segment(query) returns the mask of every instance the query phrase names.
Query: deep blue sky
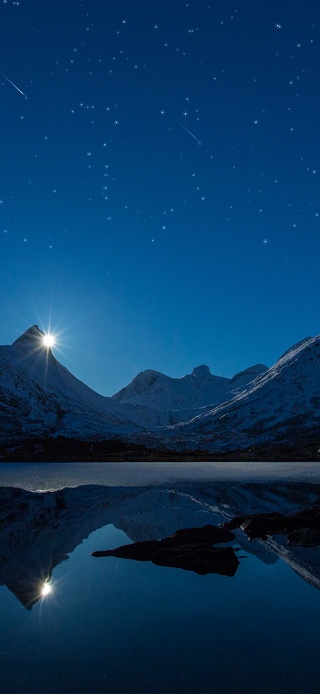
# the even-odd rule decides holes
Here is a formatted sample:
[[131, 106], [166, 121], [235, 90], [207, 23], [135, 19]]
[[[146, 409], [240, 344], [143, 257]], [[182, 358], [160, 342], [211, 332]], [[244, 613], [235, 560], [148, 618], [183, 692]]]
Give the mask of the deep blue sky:
[[201, 363], [208, 363], [213, 373], [228, 376], [258, 361], [271, 365], [285, 349], [306, 336], [319, 334], [320, 180], [320, 2], [271, 1], [95, 0], [8, 0], [0, 3], [1, 89], [0, 293], [1, 299], [0, 344], [9, 344], [33, 323], [60, 335], [54, 355], [80, 379], [107, 396], [124, 386], [140, 371], [149, 368], [180, 377]]

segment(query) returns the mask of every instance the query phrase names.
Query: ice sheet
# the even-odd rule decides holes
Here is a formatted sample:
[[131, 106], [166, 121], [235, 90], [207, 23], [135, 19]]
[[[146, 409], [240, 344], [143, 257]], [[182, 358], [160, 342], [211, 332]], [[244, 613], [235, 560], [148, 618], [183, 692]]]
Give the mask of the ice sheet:
[[38, 490], [57, 489], [67, 486], [75, 486], [86, 484], [101, 484], [109, 486], [128, 486], [153, 485], [183, 481], [206, 481], [239, 480], [266, 481], [282, 479], [301, 481], [320, 482], [320, 463], [281, 463], [277, 462], [269, 463], [236, 462], [180, 463], [136, 463], [112, 463], [0, 463], [0, 486], [16, 486], [33, 491]]

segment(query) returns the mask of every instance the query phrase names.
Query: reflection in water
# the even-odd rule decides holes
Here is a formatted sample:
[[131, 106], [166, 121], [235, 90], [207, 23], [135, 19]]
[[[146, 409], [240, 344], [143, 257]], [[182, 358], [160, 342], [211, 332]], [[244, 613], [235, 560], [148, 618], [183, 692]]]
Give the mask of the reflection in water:
[[235, 537], [234, 533], [222, 528], [211, 525], [207, 525], [200, 528], [190, 528], [178, 531], [169, 537], [154, 541], [145, 541], [122, 546], [111, 550], [94, 551], [91, 555], [95, 557], [117, 557], [142, 561], [150, 561], [156, 565], [182, 569], [203, 575], [215, 573], [226, 576], [233, 577], [238, 569], [239, 561], [232, 547], [214, 547], [215, 544], [232, 542]]
[[[16, 488], [0, 488], [0, 585], [6, 585], [28, 611], [40, 600], [49, 596], [52, 591], [51, 575], [56, 566], [67, 559], [77, 546], [94, 531], [109, 524], [124, 531], [132, 542], [155, 541], [170, 536], [179, 529], [217, 525], [237, 515], [263, 511], [293, 511], [306, 507], [320, 495], [318, 485], [287, 483], [274, 485], [270, 484], [220, 482], [211, 486], [200, 484], [180, 484], [175, 486], [118, 488], [93, 485], [60, 490], [53, 492], [34, 493]], [[300, 547], [287, 547], [285, 539], [277, 536], [271, 541], [256, 540], [250, 544], [242, 531], [238, 528], [235, 539], [238, 544], [267, 564], [275, 561], [279, 556], [307, 581], [320, 589], [320, 562], [319, 551]], [[176, 560], [168, 557], [172, 563]]]
[[45, 580], [45, 573], [43, 577], [32, 576], [31, 570], [24, 570], [15, 561], [15, 565], [18, 572], [15, 577], [11, 576], [10, 565], [8, 566], [8, 570], [6, 584], [9, 589], [27, 610], [31, 610], [34, 605], [42, 599], [48, 596], [52, 591], [52, 586]]
[[41, 592], [41, 597], [43, 597], [43, 598], [49, 595], [52, 591], [52, 586], [48, 583], [47, 582], [43, 584]]

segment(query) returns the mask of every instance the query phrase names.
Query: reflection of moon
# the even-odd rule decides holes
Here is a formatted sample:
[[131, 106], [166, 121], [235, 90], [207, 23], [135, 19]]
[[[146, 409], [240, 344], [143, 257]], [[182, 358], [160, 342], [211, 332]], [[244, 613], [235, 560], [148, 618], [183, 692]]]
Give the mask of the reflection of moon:
[[41, 590], [41, 595], [42, 597], [46, 597], [48, 595], [52, 592], [52, 588], [49, 583], [44, 583]]

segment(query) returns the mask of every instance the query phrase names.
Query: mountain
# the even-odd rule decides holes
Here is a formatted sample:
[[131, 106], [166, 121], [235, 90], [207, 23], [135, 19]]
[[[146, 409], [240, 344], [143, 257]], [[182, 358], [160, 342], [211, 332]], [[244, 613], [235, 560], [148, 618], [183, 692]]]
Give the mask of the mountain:
[[252, 446], [260, 446], [270, 443], [289, 443], [313, 437], [320, 434], [320, 336], [307, 338], [286, 351], [273, 367], [256, 377], [245, 390], [228, 401], [194, 418], [189, 422], [171, 427], [171, 441], [183, 446], [183, 441], [190, 441], [194, 447], [200, 446], [211, 451], [243, 449]]
[[[154, 371], [143, 372], [128, 386], [113, 397], [105, 397], [97, 393], [77, 379], [55, 358], [50, 347], [44, 344], [44, 334], [35, 324], [22, 334], [11, 346], [0, 346], [0, 443], [16, 438], [59, 436], [82, 439], [95, 438], [128, 438], [146, 427], [153, 428], [189, 419], [199, 412], [199, 408], [208, 407], [221, 402], [231, 395], [227, 386], [235, 379], [226, 379], [211, 375], [209, 368], [204, 366], [195, 368], [192, 374], [179, 379], [173, 379]], [[241, 384], [252, 379], [253, 374], [267, 368], [258, 366], [243, 373]]]
[[51, 436], [58, 433], [63, 436], [80, 437], [100, 436], [106, 438], [131, 433], [139, 428], [133, 407], [119, 406], [116, 401], [99, 395], [77, 379], [55, 359], [50, 348], [45, 346], [43, 341], [44, 333], [36, 326], [32, 326], [11, 345], [0, 347], [0, 442], [10, 437]]
[[138, 374], [131, 383], [112, 396], [115, 401], [147, 408], [155, 414], [154, 422], [159, 426], [185, 421], [199, 414], [200, 410], [207, 409], [228, 400], [244, 390], [253, 379], [268, 370], [266, 366], [258, 364], [237, 374], [231, 379], [212, 375], [208, 366], [202, 365], [195, 368], [191, 374], [178, 378], [172, 378], [157, 371], [147, 370]]
[[[202, 365], [195, 368], [192, 373], [181, 378], [171, 378], [156, 371], [147, 370], [141, 373], [127, 386], [111, 397], [103, 397], [77, 379], [55, 358], [50, 348], [44, 345], [44, 333], [36, 326], [32, 326], [11, 345], [0, 347], [0, 445], [7, 448], [25, 442], [27, 456], [29, 441], [45, 440], [50, 443], [58, 437], [75, 441], [95, 443], [115, 439], [123, 445], [136, 444], [158, 449], [159, 454], [165, 449], [180, 451], [206, 451], [211, 455], [248, 454], [250, 458], [261, 458], [261, 450], [267, 456], [281, 446], [291, 447], [292, 452], [297, 445], [304, 450], [312, 440], [312, 458], [319, 448], [320, 438], [320, 336], [305, 339], [291, 348], [270, 368], [257, 364], [237, 374], [231, 379], [212, 375], [208, 366]], [[48, 459], [54, 459], [54, 451], [50, 450]], [[303, 457], [311, 459], [307, 450]]]

